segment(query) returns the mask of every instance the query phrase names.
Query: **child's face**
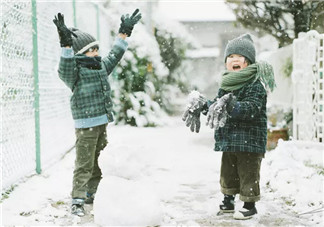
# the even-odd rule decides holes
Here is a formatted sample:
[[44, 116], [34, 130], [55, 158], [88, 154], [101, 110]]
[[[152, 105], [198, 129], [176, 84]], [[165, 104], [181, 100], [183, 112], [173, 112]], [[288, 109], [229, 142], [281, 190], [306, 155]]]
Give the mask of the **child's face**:
[[85, 53], [86, 56], [91, 57], [99, 56], [98, 49], [94, 49]]
[[247, 67], [248, 66], [248, 62], [246, 61], [244, 56], [237, 54], [232, 54], [228, 56], [226, 60], [226, 69], [229, 71], [239, 71]]

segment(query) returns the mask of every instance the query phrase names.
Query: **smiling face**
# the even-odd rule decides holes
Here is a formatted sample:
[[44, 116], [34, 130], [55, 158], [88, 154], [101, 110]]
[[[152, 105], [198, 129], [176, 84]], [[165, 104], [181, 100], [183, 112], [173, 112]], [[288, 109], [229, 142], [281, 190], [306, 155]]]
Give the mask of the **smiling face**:
[[239, 71], [247, 67], [248, 66], [248, 62], [245, 58], [244, 56], [237, 54], [230, 54], [226, 59], [226, 69], [229, 71]]

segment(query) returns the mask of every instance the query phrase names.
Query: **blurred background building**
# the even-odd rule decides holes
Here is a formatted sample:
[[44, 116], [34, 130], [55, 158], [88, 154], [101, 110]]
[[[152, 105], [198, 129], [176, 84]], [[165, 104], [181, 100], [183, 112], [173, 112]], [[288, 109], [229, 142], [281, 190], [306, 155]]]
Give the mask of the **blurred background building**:
[[256, 32], [246, 29], [239, 25], [235, 25], [236, 17], [232, 10], [226, 5], [224, 1], [208, 1], [196, 2], [194, 1], [182, 2], [159, 1], [157, 6], [162, 13], [174, 20], [176, 20], [183, 24], [189, 33], [197, 40], [200, 45], [200, 48], [189, 50], [187, 51], [188, 65], [191, 69], [189, 75], [187, 75], [190, 79], [192, 88], [196, 89], [211, 99], [216, 96], [219, 86], [220, 76], [224, 69], [224, 51], [228, 41], [244, 33], [249, 33], [256, 36]]

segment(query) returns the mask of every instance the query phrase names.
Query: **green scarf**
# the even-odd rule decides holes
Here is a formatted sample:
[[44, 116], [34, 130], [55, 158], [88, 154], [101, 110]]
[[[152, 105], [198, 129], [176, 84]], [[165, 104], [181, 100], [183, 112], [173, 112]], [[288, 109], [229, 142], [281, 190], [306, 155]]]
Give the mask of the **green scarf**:
[[221, 88], [225, 90], [226, 91], [233, 91], [241, 88], [246, 85], [246, 84], [255, 82], [256, 80], [260, 79], [263, 84], [272, 91], [276, 87], [275, 83], [273, 69], [271, 65], [265, 62], [259, 62], [252, 64], [243, 69], [239, 71], [225, 71], [222, 76], [221, 84]]

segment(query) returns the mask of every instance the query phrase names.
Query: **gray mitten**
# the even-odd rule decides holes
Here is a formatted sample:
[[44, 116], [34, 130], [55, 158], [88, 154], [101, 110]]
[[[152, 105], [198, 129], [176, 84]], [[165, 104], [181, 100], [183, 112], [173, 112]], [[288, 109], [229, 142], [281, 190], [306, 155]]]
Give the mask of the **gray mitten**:
[[200, 92], [194, 91], [188, 96], [191, 96], [191, 100], [190, 100], [186, 110], [185, 111], [182, 117], [182, 120], [186, 122], [186, 126], [189, 127], [192, 132], [199, 132], [201, 123], [200, 122], [200, 114], [203, 110], [206, 105], [207, 107], [207, 99], [203, 96], [198, 93]]
[[207, 115], [207, 122], [206, 124], [211, 127], [209, 128], [213, 128], [216, 130], [220, 128], [218, 127], [224, 127], [225, 124], [227, 120], [229, 114], [233, 109], [235, 105], [236, 101], [236, 97], [231, 93], [229, 93], [223, 96], [210, 106]]

